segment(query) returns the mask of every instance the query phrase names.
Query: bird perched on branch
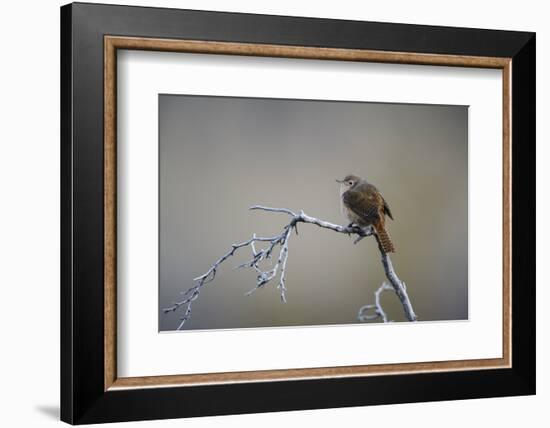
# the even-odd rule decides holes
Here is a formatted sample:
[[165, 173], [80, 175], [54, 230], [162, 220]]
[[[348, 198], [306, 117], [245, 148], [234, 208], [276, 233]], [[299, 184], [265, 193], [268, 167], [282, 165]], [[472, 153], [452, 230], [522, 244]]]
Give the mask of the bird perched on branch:
[[342, 208], [344, 213], [352, 224], [362, 227], [372, 226], [374, 230], [379, 244], [382, 250], [386, 253], [391, 253], [396, 251], [390, 237], [385, 228], [385, 216], [388, 215], [393, 221], [393, 217], [389, 206], [380, 193], [377, 188], [366, 180], [354, 175], [348, 175], [342, 180], [335, 180], [341, 184], [341, 196]]

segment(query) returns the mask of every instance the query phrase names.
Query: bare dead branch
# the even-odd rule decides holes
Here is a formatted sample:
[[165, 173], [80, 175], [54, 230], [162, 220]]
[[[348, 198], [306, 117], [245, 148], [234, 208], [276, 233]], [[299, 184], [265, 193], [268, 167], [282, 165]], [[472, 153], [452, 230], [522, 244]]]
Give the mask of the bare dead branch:
[[[389, 290], [393, 290], [393, 287], [385, 281], [375, 292], [375, 304], [371, 304], [365, 305], [360, 308], [358, 312], [358, 321], [363, 322], [373, 320], [381, 318], [384, 323], [390, 322], [381, 304], [381, 295], [384, 291]], [[369, 314], [368, 311], [374, 309], [374, 314]]]
[[414, 311], [407, 292], [406, 289], [406, 284], [400, 280], [395, 271], [389, 255], [382, 250], [380, 243], [379, 242], [379, 247], [381, 254], [381, 260], [385, 270], [386, 276], [393, 288], [403, 307], [406, 317], [410, 321], [416, 321], [417, 317]]
[[[186, 308], [177, 328], [179, 331], [191, 315], [193, 302], [197, 299], [203, 287], [214, 280], [221, 264], [234, 255], [241, 248], [250, 247], [252, 254], [252, 258], [235, 268], [253, 268], [257, 274], [256, 286], [245, 294], [249, 295], [262, 288], [273, 279], [278, 277], [278, 288], [282, 302], [286, 303], [286, 274], [289, 251], [289, 242], [293, 229], [298, 235], [297, 224], [302, 223], [312, 224], [322, 228], [349, 235], [356, 235], [355, 243], [368, 236], [375, 235], [371, 227], [362, 228], [355, 225], [343, 226], [306, 215], [303, 210], [298, 213], [286, 208], [277, 208], [255, 205], [249, 209], [286, 214], [291, 217], [289, 223], [285, 226], [280, 234], [270, 237], [260, 237], [255, 234], [249, 240], [235, 244], [223, 255], [203, 274], [195, 278], [195, 285], [182, 293], [183, 299], [164, 309], [165, 313], [177, 311], [181, 306]], [[379, 245], [382, 256], [382, 262], [388, 279], [404, 307], [405, 314], [410, 321], [415, 321], [416, 317], [406, 291], [404, 283], [397, 277], [390, 259]], [[388, 319], [379, 303], [379, 293], [384, 290], [379, 289], [375, 294], [376, 300], [376, 317], [381, 316], [384, 320]], [[268, 270], [262, 270], [261, 263], [272, 259], [273, 253], [278, 250], [277, 262]], [[256, 243], [267, 243], [266, 248], [256, 249]]]

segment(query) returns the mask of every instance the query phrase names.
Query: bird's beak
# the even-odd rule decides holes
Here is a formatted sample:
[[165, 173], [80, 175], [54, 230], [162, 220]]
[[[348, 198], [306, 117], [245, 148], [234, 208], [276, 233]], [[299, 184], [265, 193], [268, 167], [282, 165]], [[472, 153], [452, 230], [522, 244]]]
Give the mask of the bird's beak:
[[335, 181], [338, 183], [342, 183], [345, 181], [343, 180], [336, 179]]

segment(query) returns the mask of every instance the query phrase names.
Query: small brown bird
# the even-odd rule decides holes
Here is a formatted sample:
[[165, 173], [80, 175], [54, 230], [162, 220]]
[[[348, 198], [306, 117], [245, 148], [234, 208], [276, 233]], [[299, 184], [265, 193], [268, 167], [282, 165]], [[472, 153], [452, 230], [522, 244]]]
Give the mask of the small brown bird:
[[393, 217], [389, 206], [380, 193], [377, 188], [366, 180], [354, 175], [348, 175], [342, 180], [335, 180], [341, 184], [341, 193], [342, 211], [351, 223], [361, 227], [372, 226], [376, 234], [377, 239], [382, 249], [385, 253], [391, 253], [396, 251], [390, 237], [385, 228], [385, 215], [388, 215], [393, 221]]

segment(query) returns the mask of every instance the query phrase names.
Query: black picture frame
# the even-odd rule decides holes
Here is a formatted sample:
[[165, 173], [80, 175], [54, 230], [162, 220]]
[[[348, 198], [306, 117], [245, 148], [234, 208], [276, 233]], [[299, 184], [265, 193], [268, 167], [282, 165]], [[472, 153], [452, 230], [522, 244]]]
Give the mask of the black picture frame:
[[[61, 420], [77, 424], [338, 407], [535, 394], [535, 392], [535, 82], [535, 33], [275, 16], [76, 3], [61, 7]], [[512, 368], [501, 369], [279, 381], [104, 391], [104, 153], [103, 149], [104, 127], [104, 35], [356, 49], [434, 54], [504, 57], [512, 59], [512, 206], [522, 207], [512, 211]]]

